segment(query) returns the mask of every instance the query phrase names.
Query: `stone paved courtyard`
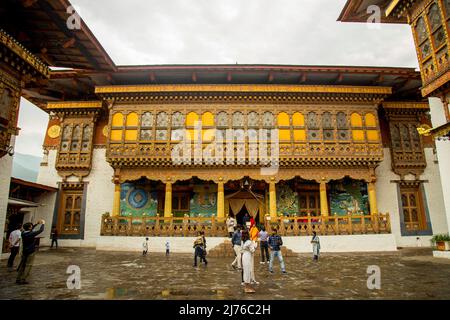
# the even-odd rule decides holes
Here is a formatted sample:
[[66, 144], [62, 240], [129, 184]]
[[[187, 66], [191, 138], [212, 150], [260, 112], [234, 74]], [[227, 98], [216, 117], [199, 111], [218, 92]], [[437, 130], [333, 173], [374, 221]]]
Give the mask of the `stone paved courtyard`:
[[[257, 293], [252, 295], [244, 295], [240, 283], [240, 273], [230, 268], [230, 258], [210, 258], [208, 266], [193, 267], [192, 255], [182, 254], [173, 254], [169, 257], [159, 253], [151, 253], [145, 258], [138, 253], [126, 252], [107, 252], [90, 249], [65, 249], [51, 250], [44, 248], [37, 254], [29, 285], [18, 286], [14, 283], [16, 272], [7, 270], [5, 260], [1, 260], [0, 275], [0, 299], [237, 299], [431, 299], [450, 299], [450, 260], [432, 258], [430, 250], [406, 249], [393, 253], [369, 253], [323, 254], [320, 263], [312, 262], [310, 255], [286, 258], [288, 275], [281, 274], [279, 264], [275, 263], [275, 274], [270, 274], [267, 270], [267, 265], [256, 264], [256, 277], [260, 284], [256, 286]], [[67, 277], [66, 270], [69, 265], [80, 265], [82, 286], [81, 290], [69, 290], [66, 286]], [[366, 285], [367, 277], [366, 270], [369, 265], [378, 265], [381, 269], [381, 290], [369, 290]]]

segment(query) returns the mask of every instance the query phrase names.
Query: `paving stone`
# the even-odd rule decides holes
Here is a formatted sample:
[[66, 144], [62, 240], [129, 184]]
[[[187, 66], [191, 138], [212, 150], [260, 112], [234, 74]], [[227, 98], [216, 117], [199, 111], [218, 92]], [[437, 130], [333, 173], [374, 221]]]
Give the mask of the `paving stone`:
[[[138, 253], [98, 251], [84, 248], [51, 250], [43, 247], [37, 254], [31, 276], [29, 285], [15, 285], [16, 272], [7, 270], [5, 260], [0, 267], [0, 299], [195, 299], [237, 299], [406, 299], [450, 299], [450, 260], [433, 258], [430, 250], [414, 250], [404, 249], [394, 253], [361, 253], [323, 254], [319, 262], [313, 262], [310, 255], [301, 254], [285, 258], [288, 274], [281, 274], [279, 263], [274, 261], [274, 274], [268, 273], [268, 264], [261, 264], [255, 259], [255, 267], [256, 279], [261, 283], [255, 286], [257, 292], [252, 295], [244, 295], [241, 283], [241, 273], [232, 269], [230, 265], [233, 257], [208, 257], [208, 266], [200, 265], [196, 268], [192, 267], [193, 255], [172, 253], [169, 257], [158, 253], [150, 253], [145, 258]], [[381, 270], [381, 290], [368, 290], [367, 285], [367, 269], [368, 265], [378, 265]], [[68, 265], [78, 265], [81, 270], [81, 290], [69, 290], [66, 283], [69, 276], [66, 272]]]

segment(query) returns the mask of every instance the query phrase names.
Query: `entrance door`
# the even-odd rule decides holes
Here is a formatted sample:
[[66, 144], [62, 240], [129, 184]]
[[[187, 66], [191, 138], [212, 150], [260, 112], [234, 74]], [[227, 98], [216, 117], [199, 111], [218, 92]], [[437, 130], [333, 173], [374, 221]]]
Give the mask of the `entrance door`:
[[240, 211], [236, 216], [236, 220], [238, 225], [244, 226], [243, 221], [244, 216], [248, 213], [247, 207], [246, 209], [245, 204]]

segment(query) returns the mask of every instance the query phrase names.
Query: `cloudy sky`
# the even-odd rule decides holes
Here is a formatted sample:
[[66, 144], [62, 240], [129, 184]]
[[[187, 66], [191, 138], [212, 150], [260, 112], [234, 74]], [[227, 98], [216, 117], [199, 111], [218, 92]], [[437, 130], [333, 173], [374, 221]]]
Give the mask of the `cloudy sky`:
[[[335, 21], [347, 0], [126, 0], [70, 0], [78, 12], [117, 65], [144, 64], [271, 64], [330, 65], [418, 67], [411, 32], [407, 25], [382, 25], [375, 29], [364, 24], [342, 23]], [[16, 151], [41, 156], [48, 115], [23, 99], [18, 124], [22, 129], [16, 144]]]

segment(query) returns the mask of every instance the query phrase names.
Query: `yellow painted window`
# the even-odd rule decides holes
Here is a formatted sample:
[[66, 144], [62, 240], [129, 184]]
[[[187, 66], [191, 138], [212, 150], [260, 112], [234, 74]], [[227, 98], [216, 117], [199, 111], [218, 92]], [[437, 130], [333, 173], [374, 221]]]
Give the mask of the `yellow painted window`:
[[288, 113], [282, 112], [278, 114], [277, 119], [277, 123], [279, 127], [286, 127], [290, 126], [289, 115], [287, 114]]
[[378, 131], [376, 130], [367, 130], [367, 137], [368, 141], [378, 141], [379, 139]]
[[137, 140], [137, 130], [126, 130], [125, 133], [125, 140], [129, 141], [133, 141]]
[[366, 113], [365, 119], [365, 123], [366, 127], [376, 127], [376, 119], [374, 115], [370, 113], [368, 113], [367, 115]]
[[131, 113], [127, 115], [126, 122], [126, 126], [129, 127], [134, 127], [138, 126], [138, 115], [135, 113]]
[[111, 130], [111, 141], [121, 141], [122, 139], [122, 130]]
[[210, 127], [214, 126], [214, 115], [210, 112], [205, 112], [202, 116], [202, 126], [206, 127]]
[[113, 115], [112, 122], [112, 126], [115, 127], [122, 127], [123, 125], [123, 121], [124, 117], [123, 114], [118, 112]]
[[196, 122], [200, 119], [199, 118], [198, 114], [194, 112], [190, 112], [186, 117], [186, 125], [187, 127], [191, 127], [195, 126]]
[[353, 113], [351, 116], [351, 126], [354, 127], [362, 127], [362, 116], [357, 113]]
[[301, 113], [297, 112], [295, 114], [294, 112], [292, 119], [293, 117], [293, 126], [304, 126], [304, 117]]
[[294, 140], [297, 141], [305, 141], [306, 139], [306, 134], [305, 130], [294, 130]]
[[354, 141], [363, 141], [364, 139], [364, 130], [352, 130], [352, 136]]
[[282, 141], [290, 141], [291, 139], [290, 130], [288, 129], [280, 129], [279, 132], [279, 140]]

